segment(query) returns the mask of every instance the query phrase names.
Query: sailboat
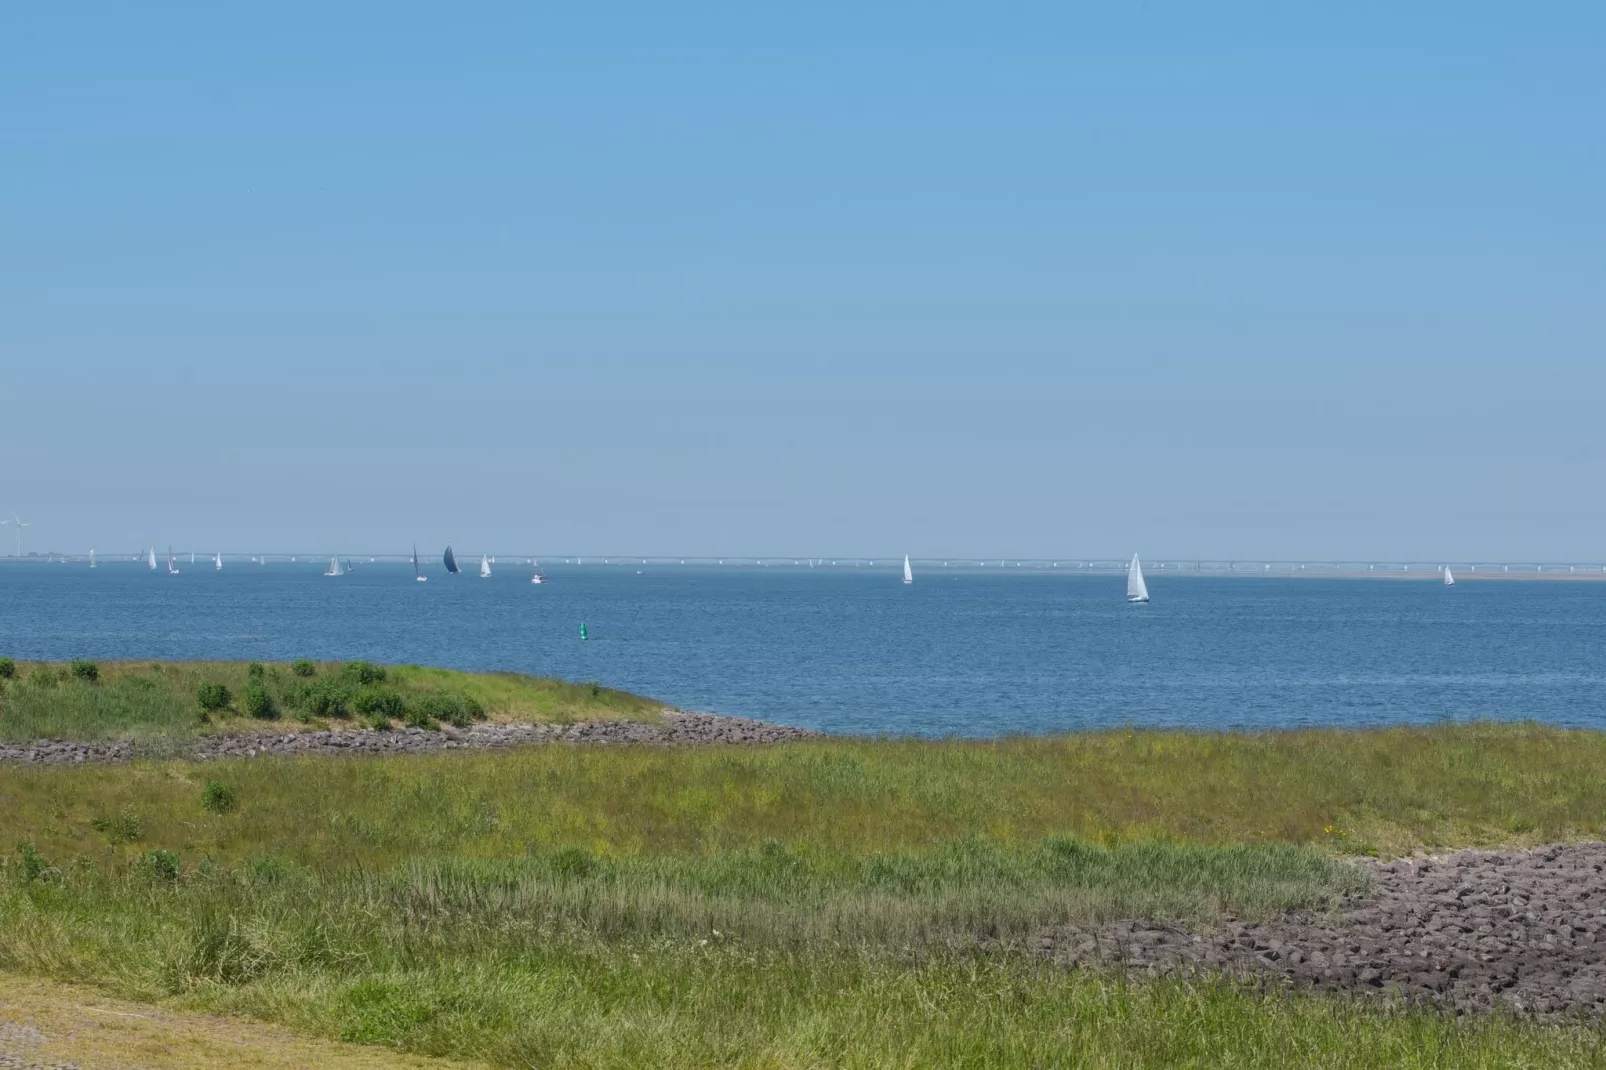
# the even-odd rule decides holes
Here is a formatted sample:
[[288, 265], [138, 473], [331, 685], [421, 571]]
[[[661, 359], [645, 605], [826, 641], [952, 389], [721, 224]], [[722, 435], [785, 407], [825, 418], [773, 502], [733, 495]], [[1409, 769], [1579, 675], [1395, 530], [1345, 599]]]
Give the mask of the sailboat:
[[1443, 579], [1444, 585], [1449, 586], [1454, 585], [1455, 581], [1449, 566], [1444, 566], [1443, 571]]
[[167, 562], [167, 568], [168, 574], [173, 575], [178, 574], [179, 570], [175, 567], [173, 555], [171, 548], [169, 548]]
[[337, 577], [342, 575], [342, 571], [338, 555], [332, 556], [324, 575]]
[[157, 560], [154, 551], [154, 547], [153, 546], [148, 549], [147, 558], [147, 562], [149, 570], [155, 570], [157, 567]]
[[912, 584], [913, 580], [911, 565], [909, 556], [906, 553], [903, 565], [903, 583], [907, 585]]
[[223, 565], [220, 551], [214, 554], [214, 570], [222, 570]]
[[480, 578], [490, 578], [491, 572], [488, 556], [482, 555], [482, 560], [479, 569], [479, 574]]
[[534, 570], [530, 582], [533, 584], [540, 584], [545, 582], [545, 577], [536, 561], [532, 558], [532, 563]]
[[451, 547], [448, 545], [445, 550], [443, 557], [443, 562], [446, 569], [450, 574], [457, 574], [460, 570], [457, 564]]
[[97, 567], [94, 550], [90, 548], [89, 555], [89, 567], [93, 568]]
[[1131, 603], [1146, 603], [1150, 601], [1150, 597], [1142, 571], [1139, 556], [1135, 553], [1127, 569], [1127, 600]]
[[415, 571], [415, 582], [427, 582], [427, 577], [421, 572], [415, 542], [413, 549], [412, 561]]

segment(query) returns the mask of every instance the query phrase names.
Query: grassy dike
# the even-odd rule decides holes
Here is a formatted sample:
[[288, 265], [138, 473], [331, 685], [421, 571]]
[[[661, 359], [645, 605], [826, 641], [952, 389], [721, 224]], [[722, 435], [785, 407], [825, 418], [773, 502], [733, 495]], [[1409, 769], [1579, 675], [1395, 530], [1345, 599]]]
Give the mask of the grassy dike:
[[831, 740], [762, 748], [539, 748], [394, 757], [145, 762], [93, 768], [0, 767], [0, 972], [96, 984], [121, 997], [252, 1016], [321, 1037], [510, 1066], [1290, 1066], [1601, 1066], [1599, 1026], [1456, 1019], [1333, 998], [1256, 994], [1218, 982], [1152, 982], [1058, 971], [1028, 954], [1033, 931], [1048, 925], [1134, 915], [1202, 924], [1226, 909], [1244, 915], [1323, 904], [1359, 885], [1339, 854], [1600, 837], [1606, 813], [1606, 735], [1522, 726], [1482, 725], [1411, 730], [1230, 735], [1124, 732], [986, 742]]
[[484, 720], [535, 723], [617, 720], [657, 720], [662, 704], [640, 696], [601, 687], [511, 673], [471, 673], [412, 665], [376, 666], [366, 662], [299, 662], [291, 663], [200, 662], [20, 663], [0, 658], [0, 741], [137, 739], [154, 745], [183, 743], [203, 734], [249, 731], [409, 723], [431, 728], [443, 722]]

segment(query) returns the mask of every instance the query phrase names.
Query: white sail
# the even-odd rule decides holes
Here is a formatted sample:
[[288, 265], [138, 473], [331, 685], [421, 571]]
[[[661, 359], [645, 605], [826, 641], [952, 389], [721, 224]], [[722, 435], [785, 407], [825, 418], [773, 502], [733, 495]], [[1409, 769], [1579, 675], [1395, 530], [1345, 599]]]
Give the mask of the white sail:
[[546, 581], [537, 561], [531, 558], [531, 563], [534, 570], [530, 582], [533, 584], [540, 584]]
[[89, 554], [89, 568], [97, 568], [94, 549], [90, 549]]
[[1150, 598], [1142, 571], [1138, 555], [1134, 554], [1127, 571], [1127, 601], [1132, 602], [1148, 602]]
[[906, 553], [903, 564], [903, 584], [912, 584], [913, 578], [910, 559]]
[[1454, 585], [1455, 581], [1449, 566], [1445, 566], [1443, 570], [1443, 581], [1446, 586]]
[[174, 559], [171, 547], [168, 552], [167, 563], [167, 573], [176, 575], [179, 571], [174, 564]]
[[482, 560], [480, 565], [479, 574], [480, 578], [489, 578], [491, 575], [491, 571], [488, 557], [482, 554]]
[[223, 566], [221, 555], [221, 553], [217, 552], [214, 557], [214, 566], [215, 570], [221, 570]]
[[335, 576], [337, 577], [342, 575], [342, 571], [338, 556], [336, 555], [331, 557], [329, 566], [325, 573], [326, 576]]
[[157, 568], [157, 561], [153, 546], [148, 549], [147, 562], [149, 569], [154, 570]]

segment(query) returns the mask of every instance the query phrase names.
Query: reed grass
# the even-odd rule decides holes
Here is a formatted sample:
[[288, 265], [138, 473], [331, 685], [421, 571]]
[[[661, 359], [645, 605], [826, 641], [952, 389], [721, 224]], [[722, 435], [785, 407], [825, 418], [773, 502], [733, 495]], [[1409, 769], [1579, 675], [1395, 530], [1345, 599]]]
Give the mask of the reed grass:
[[397, 911], [370, 895], [381, 883], [345, 878], [336, 889], [306, 876], [216, 872], [167, 884], [131, 875], [67, 874], [55, 883], [0, 883], [0, 969], [101, 985], [129, 998], [256, 1016], [320, 1036], [426, 1055], [456, 1055], [508, 1067], [1236, 1066], [1421, 1067], [1600, 1066], [1600, 1032], [1592, 1024], [1540, 1025], [1496, 1017], [1469, 1020], [1329, 998], [1257, 994], [1217, 980], [1138, 982], [1114, 975], [1068, 973], [1023, 956], [936, 949], [919, 955], [845, 941], [794, 948], [708, 929], [682, 935], [627, 936], [547, 926], [513, 913], [426, 914]]

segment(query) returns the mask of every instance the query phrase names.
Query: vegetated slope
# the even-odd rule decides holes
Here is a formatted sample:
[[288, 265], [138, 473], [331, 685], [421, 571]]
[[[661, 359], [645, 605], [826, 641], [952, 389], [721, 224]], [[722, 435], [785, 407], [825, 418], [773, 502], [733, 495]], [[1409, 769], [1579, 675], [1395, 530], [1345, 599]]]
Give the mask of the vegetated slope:
[[662, 703], [592, 684], [577, 684], [510, 673], [471, 673], [415, 666], [377, 666], [367, 662], [323, 663], [300, 661], [291, 664], [223, 662], [13, 663], [11, 679], [0, 679], [0, 740], [129, 738], [178, 742], [206, 732], [251, 730], [272, 724], [284, 729], [345, 724], [406, 723], [425, 727], [485, 719], [536, 723], [611, 720], [656, 720]]

